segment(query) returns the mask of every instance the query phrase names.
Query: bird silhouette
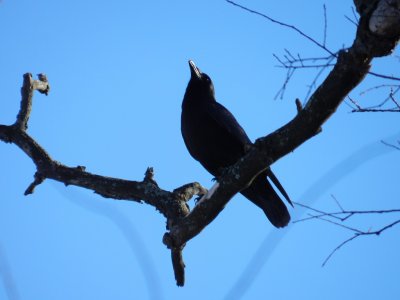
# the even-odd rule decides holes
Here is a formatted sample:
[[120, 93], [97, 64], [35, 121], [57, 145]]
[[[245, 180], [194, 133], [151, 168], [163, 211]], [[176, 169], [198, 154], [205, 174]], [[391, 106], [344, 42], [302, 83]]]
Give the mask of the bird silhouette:
[[[182, 103], [181, 130], [185, 144], [192, 157], [201, 163], [204, 168], [218, 179], [226, 168], [234, 164], [241, 158], [252, 143], [248, 136], [232, 114], [222, 105], [216, 101], [213, 83], [209, 76], [203, 73], [190, 59], [189, 63], [191, 75]], [[285, 205], [268, 180], [268, 177], [288, 202], [292, 205], [291, 201], [281, 184], [269, 168], [254, 179], [248, 188], [241, 191], [244, 196], [262, 209], [272, 224], [278, 228], [286, 226], [290, 220], [290, 215]]]

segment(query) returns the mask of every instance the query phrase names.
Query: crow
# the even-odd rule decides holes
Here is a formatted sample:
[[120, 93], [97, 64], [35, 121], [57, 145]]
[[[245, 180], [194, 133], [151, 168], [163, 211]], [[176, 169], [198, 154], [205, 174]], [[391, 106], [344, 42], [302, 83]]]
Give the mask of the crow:
[[[216, 101], [213, 83], [208, 75], [200, 71], [193, 61], [189, 60], [191, 75], [182, 103], [181, 126], [181, 131], [186, 147], [193, 158], [200, 162], [203, 167], [210, 173], [218, 179], [226, 168], [234, 164], [243, 156], [252, 143], [243, 129], [232, 114], [222, 105]], [[290, 215], [285, 205], [273, 188], [267, 178], [268, 177], [275, 185], [288, 202], [293, 206], [289, 197], [278, 180], [272, 172], [270, 167], [254, 179], [248, 188], [241, 191], [244, 196], [262, 209], [272, 224], [278, 228], [286, 226], [290, 220]]]

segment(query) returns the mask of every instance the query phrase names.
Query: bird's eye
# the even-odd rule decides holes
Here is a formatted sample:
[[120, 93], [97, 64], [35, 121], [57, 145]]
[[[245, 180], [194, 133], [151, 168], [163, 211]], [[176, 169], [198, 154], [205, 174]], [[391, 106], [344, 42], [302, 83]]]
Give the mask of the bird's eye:
[[205, 74], [204, 73], [204, 78], [206, 82], [211, 82], [211, 80], [209, 76]]

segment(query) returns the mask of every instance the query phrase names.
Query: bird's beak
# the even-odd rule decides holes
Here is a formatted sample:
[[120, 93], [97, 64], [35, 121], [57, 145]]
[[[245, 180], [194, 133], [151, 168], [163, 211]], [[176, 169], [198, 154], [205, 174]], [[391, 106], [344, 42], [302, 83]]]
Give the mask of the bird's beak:
[[189, 60], [189, 64], [191, 73], [191, 78], [196, 79], [201, 79], [201, 71], [199, 69], [192, 60]]

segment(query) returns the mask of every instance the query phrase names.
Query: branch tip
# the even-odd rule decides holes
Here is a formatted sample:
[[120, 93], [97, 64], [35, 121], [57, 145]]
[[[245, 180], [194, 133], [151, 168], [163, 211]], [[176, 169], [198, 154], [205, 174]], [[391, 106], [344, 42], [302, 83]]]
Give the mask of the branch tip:
[[39, 80], [32, 80], [32, 73], [25, 73], [23, 76], [23, 85], [21, 89], [21, 101], [20, 110], [17, 116], [16, 123], [15, 121], [14, 125], [21, 130], [26, 131], [28, 127], [28, 122], [32, 108], [32, 104], [33, 94], [35, 90], [39, 91], [40, 93], [48, 95], [50, 88], [47, 78], [45, 74], [38, 74]]
[[167, 247], [167, 248], [171, 250], [171, 258], [174, 271], [174, 274], [177, 286], [183, 286], [185, 281], [185, 265], [183, 259], [183, 254], [182, 254], [185, 244], [179, 247], [175, 247], [173, 239], [169, 233], [165, 233], [163, 237], [163, 242]]
[[154, 171], [153, 167], [148, 167], [145, 173], [145, 176], [143, 182], [146, 182], [151, 183], [157, 186], [158, 186], [157, 182], [154, 179]]
[[182, 249], [172, 249], [171, 252], [171, 256], [174, 272], [176, 282], [177, 286], [181, 287], [184, 286], [185, 278], [185, 265], [183, 259], [182, 253]]
[[38, 73], [40, 74], [37, 74], [39, 80], [44, 82], [48, 82], [48, 80], [46, 74], [42, 73]]
[[75, 168], [78, 170], [84, 172], [86, 171], [86, 167], [84, 166], [79, 165]]
[[144, 181], [151, 180], [153, 180], [154, 176], [154, 171], [153, 167], [148, 167], [146, 170], [145, 174]]
[[28, 187], [24, 193], [25, 197], [26, 196], [30, 194], [33, 194], [35, 187], [42, 183], [45, 179], [45, 177], [38, 172], [36, 172], [34, 176], [34, 180]]
[[35, 89], [37, 90], [41, 93], [46, 95], [47, 96], [50, 90], [50, 86], [48, 82], [47, 76], [43, 73], [38, 73], [40, 74], [37, 74], [39, 80], [35, 80]]
[[295, 102], [297, 110], [297, 113], [299, 113], [303, 110], [303, 106], [300, 100], [301, 99], [296, 98]]

